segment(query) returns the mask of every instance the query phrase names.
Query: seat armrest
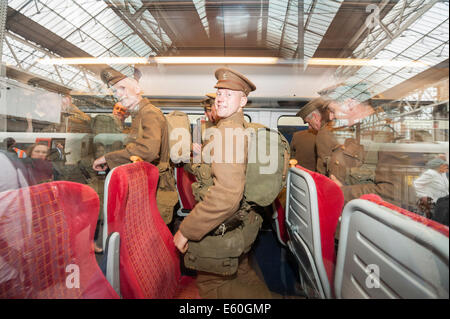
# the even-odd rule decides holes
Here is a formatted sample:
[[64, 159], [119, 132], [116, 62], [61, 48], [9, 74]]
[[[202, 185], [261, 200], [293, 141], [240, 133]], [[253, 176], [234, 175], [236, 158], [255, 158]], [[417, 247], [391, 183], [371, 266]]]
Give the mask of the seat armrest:
[[107, 257], [106, 266], [106, 277], [108, 281], [119, 296], [121, 296], [120, 289], [120, 276], [119, 272], [120, 242], [120, 237], [119, 233], [115, 232], [108, 236], [106, 246], [106, 259]]

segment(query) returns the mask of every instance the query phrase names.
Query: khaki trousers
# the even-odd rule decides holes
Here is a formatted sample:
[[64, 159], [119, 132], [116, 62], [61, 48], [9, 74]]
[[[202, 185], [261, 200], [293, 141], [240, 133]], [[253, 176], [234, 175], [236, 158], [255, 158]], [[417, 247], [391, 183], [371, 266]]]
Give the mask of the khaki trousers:
[[234, 275], [226, 276], [199, 271], [197, 273], [196, 283], [201, 297], [207, 299], [268, 299], [273, 297], [271, 293], [263, 281], [259, 278], [254, 270], [250, 266], [248, 258], [248, 253], [240, 257], [238, 269]]

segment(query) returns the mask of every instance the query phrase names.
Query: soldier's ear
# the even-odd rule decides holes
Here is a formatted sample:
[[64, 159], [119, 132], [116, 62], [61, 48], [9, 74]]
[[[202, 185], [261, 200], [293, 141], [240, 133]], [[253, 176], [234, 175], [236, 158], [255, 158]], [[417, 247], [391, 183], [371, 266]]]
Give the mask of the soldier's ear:
[[141, 93], [141, 89], [138, 83], [135, 79], [131, 79], [133, 80], [133, 86], [135, 93], [136, 95], [137, 93], [137, 95]]
[[244, 93], [240, 100], [240, 107], [244, 107], [246, 105], [248, 100], [246, 95]]

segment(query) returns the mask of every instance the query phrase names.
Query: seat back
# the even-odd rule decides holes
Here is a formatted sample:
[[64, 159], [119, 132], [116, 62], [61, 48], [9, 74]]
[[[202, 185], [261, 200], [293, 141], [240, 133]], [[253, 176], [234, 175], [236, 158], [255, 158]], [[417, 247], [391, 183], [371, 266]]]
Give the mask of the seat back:
[[40, 299], [56, 298], [60, 299], [73, 298], [119, 298], [103, 275], [97, 264], [94, 252], [94, 235], [99, 207], [98, 196], [92, 188], [78, 183], [59, 181], [4, 192], [0, 193], [0, 272], [0, 298], [35, 298]]
[[337, 298], [449, 298], [449, 248], [448, 227], [439, 224], [383, 201], [376, 195], [362, 196], [371, 200], [356, 199], [348, 203], [345, 207], [342, 217], [335, 280], [335, 290]]
[[110, 172], [108, 187], [105, 191], [107, 195], [107, 214], [108, 234], [116, 232], [120, 234], [120, 290], [123, 298], [173, 298], [177, 291], [180, 280], [179, 260], [177, 250], [173, 243], [173, 237], [159, 213], [156, 201], [156, 192], [159, 175], [158, 169], [145, 161], [132, 164], [122, 165]]
[[183, 166], [178, 166], [180, 167], [175, 167], [175, 171], [176, 183], [179, 199], [180, 207], [182, 209], [189, 210], [189, 211], [193, 209], [197, 202], [196, 201], [192, 191], [192, 183], [196, 182], [195, 176], [184, 170]]
[[344, 202], [342, 191], [333, 181], [322, 175], [305, 169], [299, 165], [289, 170], [286, 206], [286, 224], [290, 239], [288, 243], [290, 249], [296, 257], [299, 267], [302, 284], [307, 295], [311, 297], [331, 298], [333, 296], [332, 289], [335, 262], [336, 258], [334, 246], [334, 235]]

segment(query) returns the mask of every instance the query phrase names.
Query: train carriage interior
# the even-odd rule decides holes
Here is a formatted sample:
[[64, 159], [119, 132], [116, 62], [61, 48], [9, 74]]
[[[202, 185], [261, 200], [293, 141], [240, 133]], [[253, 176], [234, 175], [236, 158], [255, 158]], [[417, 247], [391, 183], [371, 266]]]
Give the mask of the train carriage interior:
[[[207, 127], [217, 125], [209, 116], [219, 101], [208, 95], [224, 88], [215, 88], [218, 68], [229, 68], [246, 76], [257, 88], [248, 94], [242, 112], [247, 127], [257, 127], [251, 135], [259, 169], [272, 165], [272, 142], [287, 147], [284, 153], [276, 149], [275, 166], [281, 167], [271, 180], [281, 190], [275, 194], [258, 194], [271, 199], [270, 203], [250, 205], [262, 222], [256, 238], [246, 251], [228, 258], [220, 267], [240, 267], [244, 256], [273, 299], [424, 299], [449, 299], [449, 0], [1, 0], [0, 5], [0, 251], [0, 299], [88, 298], [93, 299], [203, 299], [198, 276], [209, 269], [191, 266], [206, 256], [193, 254], [203, 240], [190, 240], [187, 254], [179, 251], [173, 239], [192, 212], [200, 216], [199, 202], [212, 203], [211, 196], [201, 194], [202, 180], [195, 172], [195, 144], [208, 149]], [[119, 98], [116, 84], [127, 79], [137, 86], [137, 94], [161, 111], [165, 118], [170, 161], [166, 172], [161, 169], [159, 160], [151, 163], [137, 156], [126, 157], [118, 166], [94, 169], [94, 160], [142, 145], [144, 123], [133, 122], [139, 113]], [[160, 209], [160, 180], [168, 170], [175, 182], [169, 210]], [[205, 237], [225, 240], [235, 230], [222, 229], [221, 235], [213, 226]], [[102, 77], [107, 68], [122, 77], [112, 85]], [[324, 101], [321, 106], [306, 112], [317, 100]], [[214, 174], [208, 176], [213, 188], [218, 179]], [[184, 128], [188, 135], [175, 135], [177, 128]], [[267, 178], [253, 179], [255, 183], [268, 184]], [[215, 250], [214, 259], [227, 253]], [[247, 200], [242, 193], [239, 210]], [[254, 298], [243, 291], [239, 298]], [[260, 136], [270, 136], [265, 145]], [[251, 166], [247, 164], [247, 182]], [[242, 220], [236, 229], [244, 229]]]

